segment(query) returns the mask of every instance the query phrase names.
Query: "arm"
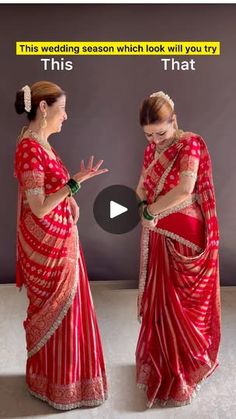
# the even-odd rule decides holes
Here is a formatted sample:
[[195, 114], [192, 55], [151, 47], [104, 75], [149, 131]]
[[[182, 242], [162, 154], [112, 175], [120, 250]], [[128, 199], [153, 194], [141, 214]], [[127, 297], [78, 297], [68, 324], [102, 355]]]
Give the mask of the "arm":
[[29, 204], [31, 210], [34, 214], [35, 216], [39, 218], [43, 218], [45, 215], [49, 213], [58, 205], [69, 195], [70, 191], [70, 189], [68, 185], [64, 185], [62, 188], [52, 194], [48, 196], [46, 196], [42, 188], [40, 192], [34, 193], [32, 189], [26, 191], [27, 200]]
[[[27, 199], [29, 204], [32, 211], [38, 218], [42, 218], [49, 213], [67, 197], [68, 197], [71, 191], [69, 186], [66, 183], [61, 189], [55, 192], [48, 196], [45, 197], [44, 188], [38, 188], [35, 194], [35, 189], [26, 191]], [[85, 168], [83, 160], [81, 163], [81, 170], [72, 177], [79, 183], [81, 183], [93, 177], [108, 171], [107, 169], [99, 169], [103, 162], [101, 159], [93, 168], [93, 156], [89, 159], [88, 168]], [[74, 198], [70, 197], [73, 208], [73, 217], [77, 222], [77, 216], [76, 212], [77, 204]]]
[[149, 206], [150, 212], [156, 215], [175, 206], [179, 204], [189, 197], [193, 191], [196, 182], [200, 156], [200, 144], [196, 137], [191, 137], [185, 145], [180, 152], [180, 171], [179, 182], [177, 186], [176, 186], [164, 195], [157, 198], [156, 202]]
[[188, 176], [184, 175], [180, 177], [179, 184], [172, 189], [164, 195], [159, 197], [154, 203], [148, 206], [148, 208], [153, 215], [158, 214], [181, 203], [190, 196], [193, 190], [195, 185], [196, 179], [190, 175]]

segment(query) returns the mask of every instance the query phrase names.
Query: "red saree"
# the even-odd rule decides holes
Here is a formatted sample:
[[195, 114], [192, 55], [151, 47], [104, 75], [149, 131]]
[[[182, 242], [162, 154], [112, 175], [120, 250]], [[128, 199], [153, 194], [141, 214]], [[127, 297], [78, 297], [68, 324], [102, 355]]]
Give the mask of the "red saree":
[[27, 202], [26, 193], [36, 194], [43, 190], [47, 196], [61, 188], [69, 179], [70, 175], [54, 149], [55, 159], [51, 158], [44, 148], [32, 138], [24, 138], [18, 143], [15, 156], [15, 174], [19, 183], [17, 227], [17, 247], [16, 282], [18, 287], [26, 286], [29, 303], [26, 320], [24, 322], [26, 337], [28, 356], [26, 368], [26, 381], [30, 393], [60, 410], [65, 410], [83, 406], [95, 406], [101, 404], [107, 397], [107, 385], [103, 353], [99, 331], [89, 286], [83, 254], [79, 241], [77, 227], [73, 222], [70, 204], [70, 198], [66, 198], [49, 213], [42, 218], [36, 217], [32, 212]]
[[138, 308], [139, 315], [142, 320], [136, 351], [137, 385], [146, 391], [148, 408], [156, 404], [163, 406], [167, 405], [178, 406], [190, 404], [200, 386], [200, 382], [210, 375], [218, 365], [218, 353], [220, 341], [220, 299], [219, 276], [219, 232], [212, 175], [211, 160], [204, 140], [197, 134], [184, 132], [176, 144], [173, 144], [155, 160], [155, 144], [151, 143], [145, 150], [143, 172], [144, 182], [148, 203], [154, 202], [158, 196], [163, 195], [178, 184], [179, 176], [184, 175], [197, 176], [194, 190], [190, 197], [180, 204], [160, 214], [156, 227], [151, 230], [144, 228], [142, 232]]

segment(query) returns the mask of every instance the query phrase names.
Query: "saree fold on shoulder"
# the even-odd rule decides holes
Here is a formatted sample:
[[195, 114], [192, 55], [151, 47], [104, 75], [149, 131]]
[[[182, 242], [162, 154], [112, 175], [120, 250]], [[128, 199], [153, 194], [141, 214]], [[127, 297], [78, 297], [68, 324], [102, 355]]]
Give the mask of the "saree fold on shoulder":
[[161, 213], [156, 227], [152, 230], [146, 228], [142, 230], [138, 309], [138, 314], [142, 321], [136, 350], [137, 384], [146, 391], [148, 406], [158, 405], [182, 406], [190, 403], [200, 387], [200, 383], [213, 372], [218, 365], [218, 355], [221, 333], [219, 271], [219, 231], [216, 208], [210, 156], [204, 141], [199, 135], [188, 133], [167, 150], [155, 162], [154, 155], [154, 146], [150, 145], [145, 152], [143, 173], [148, 202], [154, 202], [158, 195], [164, 194], [178, 183], [180, 174], [198, 176], [192, 196], [182, 203]]
[[79, 239], [77, 227], [73, 222], [69, 199], [65, 199], [48, 214], [41, 218], [36, 217], [31, 210], [27, 201], [27, 194], [36, 194], [41, 192], [43, 187], [45, 194], [55, 192], [65, 184], [69, 178], [69, 174], [59, 158], [51, 159], [42, 146], [30, 138], [23, 140], [18, 144], [15, 157], [15, 175], [18, 179], [17, 246], [16, 279], [18, 287], [26, 286], [29, 303], [27, 311], [27, 317], [24, 322], [26, 337], [28, 356], [26, 368], [26, 381], [30, 393], [60, 410], [67, 410], [82, 406], [95, 406], [101, 404], [107, 397], [107, 384], [102, 345], [88, 280], [84, 258]]

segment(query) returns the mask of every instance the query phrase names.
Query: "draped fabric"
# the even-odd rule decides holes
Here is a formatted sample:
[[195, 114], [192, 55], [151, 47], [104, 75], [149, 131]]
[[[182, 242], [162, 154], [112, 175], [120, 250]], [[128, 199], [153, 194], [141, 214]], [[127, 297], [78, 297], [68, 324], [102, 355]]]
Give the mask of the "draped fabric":
[[161, 213], [156, 226], [151, 229], [143, 228], [141, 240], [141, 254], [138, 305], [138, 314], [141, 320], [141, 326], [136, 351], [137, 385], [146, 391], [148, 407], [157, 404], [179, 406], [190, 403], [200, 387], [200, 383], [213, 372], [218, 365], [218, 355], [221, 330], [219, 272], [219, 229], [216, 208], [211, 161], [207, 147], [201, 136], [191, 132], [184, 132], [177, 142], [173, 144], [157, 158], [155, 158], [155, 143], [149, 144], [145, 151], [142, 171], [148, 203], [154, 202], [159, 196], [164, 195], [178, 184], [181, 176], [192, 176], [197, 178], [193, 192], [185, 201]]
[[29, 391], [35, 396], [47, 402], [57, 409], [65, 410], [83, 406], [95, 406], [101, 404], [107, 397], [107, 384], [102, 345], [88, 280], [83, 253], [79, 239], [77, 226], [73, 222], [70, 198], [66, 198], [49, 213], [41, 218], [35, 216], [31, 210], [27, 200], [28, 194], [37, 194], [44, 192], [46, 196], [57, 191], [67, 182], [70, 177], [69, 173], [53, 148], [55, 158], [51, 157], [41, 145], [31, 138], [23, 138], [16, 147], [14, 174], [18, 180], [17, 240], [16, 285], [20, 288], [25, 285], [29, 302], [26, 318], [24, 322], [28, 355], [26, 369], [26, 380]]

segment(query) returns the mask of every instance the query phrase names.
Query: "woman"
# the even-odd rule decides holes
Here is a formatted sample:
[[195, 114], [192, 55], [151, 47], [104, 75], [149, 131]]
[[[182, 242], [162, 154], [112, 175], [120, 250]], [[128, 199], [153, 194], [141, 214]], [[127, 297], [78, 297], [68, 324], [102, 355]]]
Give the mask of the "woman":
[[84, 259], [78, 236], [78, 232], [76, 224], [79, 216], [79, 209], [73, 195], [80, 189], [80, 184], [94, 176], [107, 172], [107, 169], [100, 169], [103, 160], [94, 165], [92, 156], [86, 168], [82, 160], [80, 171], [71, 177], [59, 156], [48, 140], [51, 134], [60, 132], [63, 122], [68, 118], [65, 110], [66, 100], [65, 92], [54, 83], [42, 81], [29, 86], [25, 86], [17, 92], [15, 106], [17, 113], [26, 113], [30, 124], [23, 129], [18, 141], [15, 156], [15, 172], [19, 185], [19, 192], [17, 226], [17, 247], [16, 282], [18, 287], [26, 286], [29, 303], [25, 325], [28, 356], [26, 368], [26, 383], [31, 394], [47, 402], [57, 409], [66, 410], [83, 406], [97, 406], [107, 398], [107, 385], [102, 346], [88, 281]]
[[145, 148], [143, 167], [137, 189], [137, 193], [142, 203], [142, 221], [141, 260], [138, 305], [138, 313], [142, 321], [136, 350], [137, 384], [146, 391], [148, 408], [156, 404], [178, 406], [189, 404], [199, 388], [199, 383], [213, 372], [218, 365], [218, 352], [220, 340], [220, 309], [218, 249], [219, 245], [219, 233], [212, 176], [211, 160], [205, 143], [201, 136], [192, 132], [185, 132], [178, 129], [173, 100], [162, 91], [153, 94], [143, 102], [140, 112], [140, 123], [150, 144]]

